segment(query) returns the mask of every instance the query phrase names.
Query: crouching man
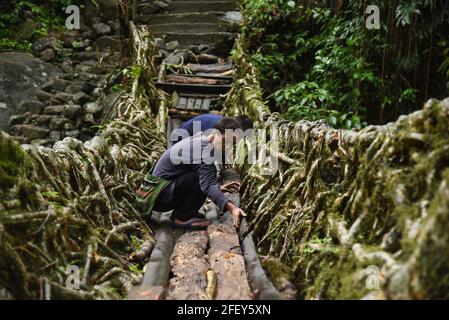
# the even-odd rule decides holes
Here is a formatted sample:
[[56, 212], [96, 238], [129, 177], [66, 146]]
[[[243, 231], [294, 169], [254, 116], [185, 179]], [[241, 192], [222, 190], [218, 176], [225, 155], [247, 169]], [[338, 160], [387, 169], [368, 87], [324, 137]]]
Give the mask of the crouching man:
[[[231, 146], [237, 137], [237, 133], [227, 134], [240, 128], [240, 124], [234, 119], [224, 117], [215, 126], [214, 130], [207, 131], [182, 140], [165, 151], [157, 163], [149, 179], [155, 179], [160, 190], [157, 195], [153, 194], [154, 200], [154, 210], [161, 211], [168, 211], [173, 210], [173, 226], [177, 228], [201, 230], [207, 228], [210, 223], [198, 212], [207, 197], [215, 203], [222, 212], [230, 211], [233, 217], [234, 227], [238, 226], [241, 215], [246, 215], [243, 211], [228, 200], [223, 192], [233, 188], [233, 184], [220, 187], [217, 180], [217, 170], [213, 160], [221, 161], [223, 153]], [[225, 136], [230, 141], [226, 141]]]

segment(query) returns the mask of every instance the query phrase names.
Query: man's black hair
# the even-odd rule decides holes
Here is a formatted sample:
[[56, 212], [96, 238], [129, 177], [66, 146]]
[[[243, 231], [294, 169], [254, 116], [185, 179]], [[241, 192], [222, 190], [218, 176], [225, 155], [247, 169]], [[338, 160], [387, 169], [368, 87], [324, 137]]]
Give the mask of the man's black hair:
[[241, 128], [241, 127], [238, 121], [232, 118], [224, 117], [214, 126], [214, 129], [218, 130], [221, 134], [225, 134], [225, 130], [228, 129], [236, 130]]
[[235, 120], [240, 124], [240, 128], [244, 131], [248, 130], [249, 129], [253, 129], [253, 122], [248, 116], [244, 115], [240, 115], [235, 117]]

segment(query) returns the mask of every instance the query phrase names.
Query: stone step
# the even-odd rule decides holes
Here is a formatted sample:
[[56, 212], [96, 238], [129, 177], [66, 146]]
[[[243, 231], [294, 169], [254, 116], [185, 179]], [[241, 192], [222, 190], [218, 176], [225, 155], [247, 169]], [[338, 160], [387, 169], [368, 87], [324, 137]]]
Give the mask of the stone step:
[[237, 9], [236, 3], [232, 1], [207, 1], [209, 2], [203, 1], [176, 1], [171, 3], [167, 9], [167, 11], [175, 13], [200, 12], [216, 11], [220, 12], [233, 11]]
[[164, 38], [166, 42], [174, 41], [178, 41], [180, 48], [187, 48], [193, 45], [202, 45], [204, 44], [214, 48], [208, 53], [217, 55], [221, 57], [227, 57], [234, 44], [235, 35], [231, 33], [223, 32], [217, 32], [213, 33], [158, 33], [152, 34], [156, 37]]
[[192, 33], [206, 33], [221, 32], [225, 32], [229, 30], [224, 24], [210, 23], [171, 23], [169, 24], [157, 24], [149, 26], [151, 33], [187, 33], [185, 32]]
[[141, 15], [137, 16], [137, 22], [143, 24], [153, 25], [158, 24], [183, 23], [219, 23], [224, 17], [224, 13], [215, 11], [213, 12], [201, 12], [181, 13], [161, 14], [145, 15]]
[[219, 43], [231, 40], [232, 42], [235, 37], [235, 35], [231, 33], [225, 32], [198, 33], [194, 33], [188, 31], [184, 32], [153, 32], [153, 36], [157, 38], [164, 38], [166, 42], [173, 41], [178, 41], [181, 46], [185, 46], [199, 44], [206, 44], [212, 46]]

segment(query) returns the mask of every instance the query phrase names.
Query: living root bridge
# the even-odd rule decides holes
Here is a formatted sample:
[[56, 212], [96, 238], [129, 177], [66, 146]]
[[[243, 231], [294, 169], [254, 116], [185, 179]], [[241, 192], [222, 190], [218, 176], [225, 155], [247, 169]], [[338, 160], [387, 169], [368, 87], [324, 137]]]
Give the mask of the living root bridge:
[[[165, 142], [157, 132], [149, 102], [154, 102], [157, 93], [150, 79], [156, 74], [152, 62], [156, 50], [148, 33], [144, 28], [138, 29], [132, 25], [132, 43], [134, 63], [142, 68], [141, 77], [132, 83], [129, 92], [121, 97], [114, 109], [113, 116], [96, 137], [85, 143], [69, 137], [55, 144], [52, 149], [32, 146], [20, 146], [4, 133], [0, 133], [0, 283], [16, 299], [74, 299], [115, 298], [123, 297], [131, 286], [140, 282], [143, 277], [138, 265], [131, 265], [126, 259], [128, 255], [141, 246], [141, 251], [150, 252], [155, 241], [151, 231], [132, 205], [133, 193], [138, 187], [147, 171], [164, 151]], [[66, 268], [71, 265], [80, 269], [80, 290], [73, 290], [66, 287]]]
[[[276, 125], [279, 129], [279, 169], [274, 176], [262, 176], [258, 165], [244, 165], [240, 167], [241, 175], [245, 176], [243, 197], [260, 250], [266, 255], [263, 264], [281, 293], [292, 281], [298, 289], [298, 298], [319, 299], [354, 298], [406, 299], [413, 298], [449, 298], [449, 256], [440, 254], [449, 251], [449, 207], [449, 127], [449, 101], [430, 100], [422, 110], [400, 118], [397, 122], [382, 126], [371, 126], [359, 131], [336, 130], [321, 122], [302, 121], [295, 123], [281, 120], [277, 114], [271, 114], [262, 100], [256, 71], [243, 51], [241, 39], [236, 48], [234, 59], [237, 65], [237, 79], [227, 102], [228, 114], [247, 113], [260, 121], [258, 126], [268, 128]], [[379, 286], [370, 286], [373, 279]]]

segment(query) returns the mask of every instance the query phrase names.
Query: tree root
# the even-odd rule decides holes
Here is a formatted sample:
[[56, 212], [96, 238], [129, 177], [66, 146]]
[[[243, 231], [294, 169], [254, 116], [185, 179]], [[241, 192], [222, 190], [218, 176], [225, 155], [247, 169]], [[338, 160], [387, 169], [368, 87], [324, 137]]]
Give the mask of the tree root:
[[[0, 281], [15, 298], [26, 299], [50, 298], [55, 299], [89, 299], [121, 296], [107, 292], [119, 288], [120, 294], [124, 294], [132, 284], [139, 280], [139, 276], [132, 275], [128, 269], [130, 263], [126, 259], [130, 251], [126, 244], [120, 248], [112, 247], [113, 239], [120, 241], [124, 233], [132, 233], [144, 241], [145, 255], [149, 255], [155, 240], [150, 229], [130, 202], [134, 193], [144, 176], [164, 150], [165, 142], [159, 138], [148, 102], [157, 98], [156, 87], [151, 84], [154, 70], [149, 64], [157, 50], [145, 27], [138, 29], [132, 25], [134, 59], [146, 73], [144, 77], [134, 79], [129, 92], [119, 98], [109, 114], [113, 115], [93, 139], [84, 143], [70, 137], [56, 143], [52, 149], [39, 147], [21, 147], [5, 134], [0, 133], [0, 162], [12, 149], [17, 155], [14, 165], [16, 178], [11, 188], [0, 187], [0, 266]], [[82, 269], [81, 290], [71, 290], [65, 287], [67, 275], [63, 272], [70, 264]], [[99, 281], [103, 282], [102, 290], [95, 289]], [[112, 287], [105, 288], [108, 277]], [[145, 77], [150, 83], [140, 84]], [[9, 148], [7, 153], [2, 152], [4, 147]]]
[[[237, 42], [234, 57], [237, 78], [226, 102], [226, 111], [228, 115], [247, 114], [259, 121], [258, 128], [269, 129], [275, 127], [280, 129], [277, 157], [280, 161], [278, 173], [270, 177], [264, 177], [258, 165], [241, 165], [238, 170], [244, 178], [242, 187], [244, 204], [261, 252], [279, 257], [294, 271], [299, 297], [309, 299], [358, 299], [367, 296], [365, 280], [371, 265], [379, 267], [382, 280], [377, 296], [396, 299], [423, 298], [448, 298], [449, 286], [447, 275], [448, 258], [440, 254], [449, 250], [449, 239], [444, 228], [448, 227], [447, 210], [449, 171], [447, 152], [449, 139], [448, 122], [449, 99], [443, 101], [429, 100], [422, 110], [400, 118], [397, 122], [381, 126], [370, 126], [359, 131], [335, 130], [322, 122], [299, 121], [295, 124], [280, 120], [278, 114], [271, 114], [262, 99], [256, 70], [243, 50], [245, 38]], [[303, 174], [292, 187], [292, 176]]]

